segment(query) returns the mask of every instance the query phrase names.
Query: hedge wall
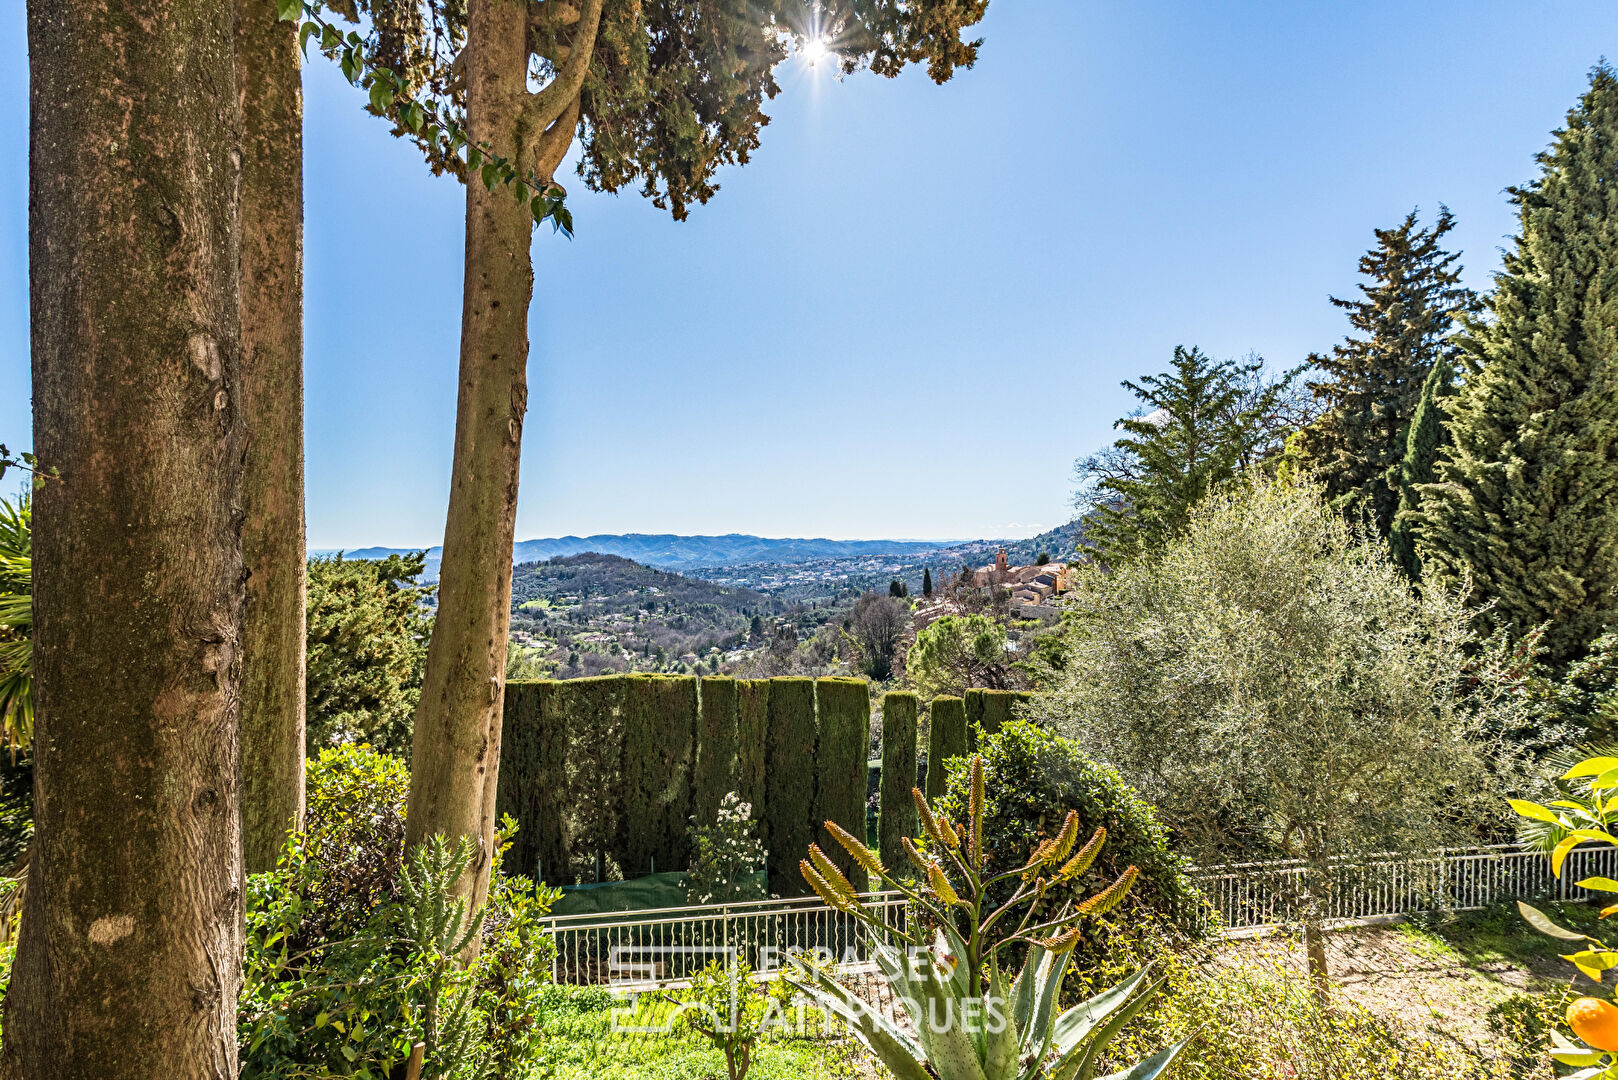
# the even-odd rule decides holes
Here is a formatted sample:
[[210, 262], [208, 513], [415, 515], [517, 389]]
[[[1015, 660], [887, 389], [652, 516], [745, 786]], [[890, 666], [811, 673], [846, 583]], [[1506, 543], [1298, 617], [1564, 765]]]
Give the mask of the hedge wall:
[[560, 799], [565, 772], [566, 739], [556, 737], [567, 729], [558, 721], [552, 697], [556, 682], [510, 682], [505, 685], [496, 815], [510, 814], [521, 825], [503, 863], [508, 873], [537, 876], [543, 871], [565, 864], [567, 860]]
[[624, 677], [622, 787], [624, 794], [624, 810], [618, 843], [618, 862], [626, 879], [654, 872], [685, 869], [688, 859], [688, 823], [692, 813], [692, 784], [698, 708], [698, 689], [696, 677], [638, 674]]
[[738, 791], [744, 801], [751, 805], [755, 823], [764, 819], [766, 799], [765, 785], [770, 679], [741, 680], [738, 685]]
[[1030, 699], [1031, 695], [1025, 692], [981, 689], [968, 689], [964, 696], [967, 725], [971, 745], [975, 748], [980, 737], [997, 733], [1003, 726], [1013, 718], [1013, 705]]
[[901, 837], [919, 835], [919, 818], [911, 793], [916, 784], [917, 717], [919, 704], [916, 694], [907, 692], [891, 692], [882, 698], [882, 760], [879, 827], [880, 831], [880, 852], [884, 865], [892, 872], [908, 864], [900, 841]]
[[695, 825], [712, 826], [717, 820], [719, 808], [726, 794], [738, 789], [738, 693], [736, 679], [720, 676], [700, 678], [699, 687], [700, 710], [697, 739], [696, 770], [693, 785], [693, 813]]
[[823, 678], [815, 681], [818, 722], [815, 756], [814, 833], [812, 837], [843, 872], [859, 892], [868, 888], [865, 871], [825, 832], [822, 822], [834, 821], [863, 842], [865, 838], [867, 769], [870, 716], [869, 686], [863, 679]]
[[963, 756], [969, 752], [968, 728], [963, 698], [950, 696], [934, 698], [930, 708], [930, 727], [926, 789], [929, 800], [935, 799], [945, 792], [947, 785], [947, 776], [944, 764], [949, 758]]
[[546, 864], [543, 869], [547, 883], [556, 885], [596, 881], [598, 855], [601, 859], [604, 880], [610, 873], [605, 866], [605, 856], [615, 855], [624, 810], [623, 763], [624, 732], [622, 710], [626, 681], [616, 675], [555, 682], [550, 695], [568, 741], [560, 801], [563, 812], [563, 833], [569, 856], [566, 872]]
[[811, 891], [799, 873], [798, 862], [807, 855], [814, 801], [817, 730], [815, 683], [809, 678], [780, 678], [772, 680], [767, 709], [768, 715], [763, 839], [767, 851], [770, 892], [785, 897], [807, 895]]

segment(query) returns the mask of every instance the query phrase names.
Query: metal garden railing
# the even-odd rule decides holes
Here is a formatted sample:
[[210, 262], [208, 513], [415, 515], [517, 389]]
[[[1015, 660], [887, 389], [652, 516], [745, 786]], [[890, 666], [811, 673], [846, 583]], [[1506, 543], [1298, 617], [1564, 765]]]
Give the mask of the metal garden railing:
[[[1591, 876], [1618, 877], [1618, 848], [1586, 847], [1570, 852], [1561, 879], [1552, 876], [1546, 854], [1502, 845], [1334, 860], [1328, 883], [1313, 882], [1301, 860], [1211, 866], [1191, 871], [1226, 934], [1240, 934], [1297, 923], [1306, 889], [1321, 891], [1328, 921], [1347, 922], [1447, 910], [1476, 910], [1504, 900], [1542, 898], [1579, 899], [1592, 895], [1572, 883]], [[849, 915], [831, 909], [814, 897], [558, 917], [545, 921], [557, 944], [552, 973], [558, 982], [648, 989], [682, 982], [715, 959], [738, 955], [759, 972], [781, 967], [786, 953], [809, 952], [836, 962], [841, 976], [880, 996], [882, 982], [870, 955], [871, 930]], [[892, 891], [862, 894], [862, 900], [888, 927], [903, 928], [906, 910], [902, 894]]]

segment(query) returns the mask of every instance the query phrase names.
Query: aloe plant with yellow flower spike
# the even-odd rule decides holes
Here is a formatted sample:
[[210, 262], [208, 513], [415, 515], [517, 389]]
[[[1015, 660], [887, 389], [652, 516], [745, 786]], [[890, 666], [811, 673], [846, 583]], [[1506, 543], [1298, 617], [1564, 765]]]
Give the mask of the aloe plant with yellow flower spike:
[[[1106, 914], [1124, 898], [1138, 873], [1133, 865], [1091, 898], [1047, 911], [1047, 892], [1087, 871], [1105, 842], [1105, 828], [1078, 847], [1079, 818], [1070, 810], [1059, 833], [1035, 846], [1020, 866], [995, 876], [985, 872], [983, 762], [976, 756], [971, 762], [968, 819], [962, 828], [937, 815], [919, 790], [913, 790], [925, 840], [901, 839], [903, 850], [919, 876], [911, 880], [887, 869], [873, 850], [830, 820], [825, 829], [871, 877], [901, 892], [918, 916], [896, 929], [868, 909], [833, 861], [815, 843], [799, 866], [806, 881], [831, 908], [854, 916], [870, 928], [872, 951], [909, 1023], [895, 1023], [807, 960], [793, 959], [798, 972], [792, 982], [826, 1012], [845, 1021], [854, 1035], [900, 1080], [1092, 1080], [1105, 1046], [1146, 1004], [1162, 982], [1147, 983], [1147, 970], [1057, 1015], [1058, 992], [1084, 919]], [[1153, 1080], [1166, 1070], [1185, 1045], [1182, 1041], [1105, 1080]], [[999, 961], [1008, 949], [1027, 949], [1019, 972], [1009, 983]], [[989, 889], [1016, 881], [1011, 899], [991, 908]]]

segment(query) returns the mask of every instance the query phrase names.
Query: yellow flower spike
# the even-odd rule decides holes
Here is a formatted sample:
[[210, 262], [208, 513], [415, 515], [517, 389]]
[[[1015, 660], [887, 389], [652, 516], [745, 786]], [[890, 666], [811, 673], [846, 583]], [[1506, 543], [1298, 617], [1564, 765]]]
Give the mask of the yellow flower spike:
[[909, 837], [901, 837], [901, 843], [907, 856], [918, 870], [925, 874], [929, 864], [920, 854]]
[[836, 823], [828, 820], [824, 824], [827, 830], [861, 867], [870, 873], [884, 877], [889, 876], [878, 855]]
[[815, 868], [827, 882], [833, 892], [849, 903], [853, 902], [856, 894], [851, 884], [840, 870], [818, 846], [812, 843], [809, 849], [810, 858]]
[[958, 848], [960, 844], [959, 836], [956, 830], [946, 818], [938, 817], [937, 821], [944, 842], [951, 848]]
[[826, 904], [835, 910], [842, 911], [846, 910], [847, 902], [836, 895], [824, 878], [818, 873], [808, 860], [800, 860], [800, 871], [804, 879]]
[[912, 794], [913, 800], [917, 807], [925, 832], [933, 841], [942, 845], [946, 843], [944, 834], [940, 828], [938, 820], [932, 811], [925, 797], [919, 788], [912, 788]]
[[1072, 850], [1077, 838], [1079, 826], [1079, 820], [1077, 812], [1070, 809], [1064, 819], [1063, 825], [1057, 837], [1057, 841], [1049, 859], [1050, 864], [1055, 865], [1068, 857]]
[[1099, 893], [1080, 904], [1077, 909], [1081, 913], [1099, 916], [1105, 914], [1114, 908], [1126, 895], [1138, 875], [1138, 868], [1132, 865], [1125, 870], [1114, 882]]
[[1105, 842], [1107, 834], [1105, 826], [1098, 828], [1089, 841], [1062, 866], [1058, 874], [1059, 880], [1069, 881], [1083, 873], [1091, 866]]
[[937, 864], [930, 864], [927, 871], [929, 884], [935, 894], [947, 905], [960, 905], [961, 901], [947, 877]]
[[985, 797], [984, 790], [984, 769], [981, 755], [974, 755], [971, 765], [968, 814], [970, 834], [970, 853], [975, 866], [981, 866], [983, 857], [982, 844], [982, 827]]
[[1071, 951], [1079, 941], [1081, 934], [1080, 928], [1075, 926], [1052, 938], [1039, 940], [1039, 944], [1044, 948], [1053, 953], [1060, 954]]
[[1022, 877], [1024, 881], [1029, 881], [1046, 862], [1054, 841], [1048, 838], [1039, 842], [1031, 852], [1029, 858], [1022, 871]]

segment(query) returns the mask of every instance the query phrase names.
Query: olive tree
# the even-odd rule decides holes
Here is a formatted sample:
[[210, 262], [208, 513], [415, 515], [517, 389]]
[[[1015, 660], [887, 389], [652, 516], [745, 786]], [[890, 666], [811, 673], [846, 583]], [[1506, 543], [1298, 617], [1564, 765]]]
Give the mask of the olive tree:
[[[529, 232], [539, 220], [572, 231], [555, 172], [575, 148], [580, 178], [591, 189], [614, 192], [635, 186], [678, 220], [716, 193], [715, 173], [723, 165], [745, 164], [759, 145], [767, 101], [780, 91], [773, 70], [798, 46], [826, 56], [848, 74], [865, 67], [887, 77], [919, 61], [940, 84], [975, 61], [978, 44], [959, 35], [982, 19], [988, 0], [775, 0], [644, 4], [638, 0], [358, 0], [343, 0], [348, 16], [366, 15], [365, 32], [340, 30], [322, 11], [322, 0], [303, 0], [303, 37], [337, 59], [350, 79], [369, 88], [370, 108], [422, 147], [431, 169], [463, 178], [467, 187], [464, 290], [456, 431], [437, 614], [415, 726], [407, 843], [435, 834], [473, 837], [480, 852], [460, 890], [477, 905], [486, 893], [492, 848], [521, 437], [527, 401], [528, 314], [535, 287]], [[285, 0], [295, 17], [300, 0]]]
[[1488, 791], [1489, 766], [1512, 701], [1490, 667], [1472, 661], [1471, 614], [1453, 594], [1435, 588], [1416, 592], [1379, 541], [1359, 534], [1329, 507], [1315, 488], [1279, 481], [1243, 480], [1210, 496], [1158, 558], [1082, 575], [1073, 594], [1068, 663], [1057, 687], [1037, 697], [1032, 711], [1080, 740], [1153, 802], [1190, 854], [1205, 862], [1279, 856], [1301, 860], [1307, 869], [1296, 903], [1318, 992], [1325, 994], [1327, 969], [1320, 924], [1328, 905], [1333, 866], [1379, 850], [1427, 846], [1471, 820], [1455, 791]]

